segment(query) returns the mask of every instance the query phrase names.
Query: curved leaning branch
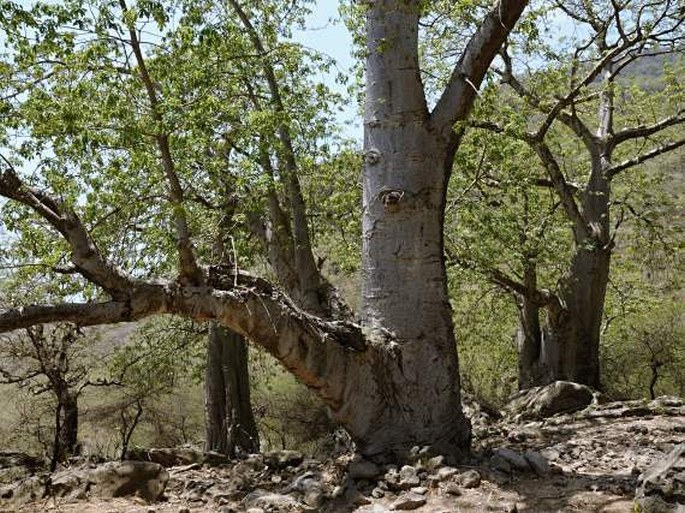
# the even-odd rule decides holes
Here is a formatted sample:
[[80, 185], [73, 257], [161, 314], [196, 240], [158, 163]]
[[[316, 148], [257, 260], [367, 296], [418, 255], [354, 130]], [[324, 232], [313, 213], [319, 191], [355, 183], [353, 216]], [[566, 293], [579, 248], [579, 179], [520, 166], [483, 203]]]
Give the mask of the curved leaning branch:
[[[175, 314], [201, 321], [214, 320], [247, 337], [267, 350], [307, 386], [317, 389], [329, 406], [339, 407], [344, 389], [339, 382], [330, 377], [345, 373], [351, 356], [368, 348], [360, 326], [351, 323], [326, 321], [298, 309], [289, 298], [265, 281], [253, 278], [241, 279], [246, 284], [234, 286], [235, 277], [230, 276], [220, 279], [209, 277], [217, 286], [187, 286], [172, 282], [150, 283], [140, 284], [132, 290], [129, 299], [99, 303], [79, 303], [33, 306], [0, 310], [0, 333], [28, 327], [42, 323], [71, 321], [81, 325], [95, 325], [134, 321], [158, 314]], [[230, 288], [221, 289], [230, 282]]]
[[492, 61], [497, 54], [527, 5], [528, 0], [498, 0], [469, 41], [450, 78], [448, 83], [431, 115], [432, 122], [441, 129], [451, 128], [455, 122], [466, 119], [472, 107], [483, 79]]
[[71, 260], [79, 274], [91, 282], [101, 287], [115, 299], [121, 299], [127, 297], [129, 289], [134, 286], [134, 280], [121, 270], [107, 262], [76, 213], [64, 204], [44, 193], [23, 183], [19, 176], [9, 162], [5, 161], [6, 167], [0, 174], [0, 195], [18, 202], [28, 207], [45, 220], [67, 241], [71, 248]]

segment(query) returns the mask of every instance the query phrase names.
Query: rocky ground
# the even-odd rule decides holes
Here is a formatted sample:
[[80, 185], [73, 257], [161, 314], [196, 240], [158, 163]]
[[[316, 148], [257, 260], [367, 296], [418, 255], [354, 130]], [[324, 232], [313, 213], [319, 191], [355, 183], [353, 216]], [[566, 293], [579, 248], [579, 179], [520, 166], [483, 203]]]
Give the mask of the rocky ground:
[[[558, 390], [530, 400], [530, 394], [499, 418], [484, 412], [474, 402], [467, 407], [474, 423], [474, 454], [468, 465], [450, 468], [440, 456], [431, 456], [429, 448], [415, 448], [409, 466], [379, 466], [348, 453], [325, 461], [311, 460], [296, 452], [283, 451], [251, 456], [237, 462], [222, 462], [193, 451], [163, 450], [147, 452], [145, 458], [162, 464], [141, 461], [74, 467], [51, 477], [49, 498], [41, 498], [47, 485], [39, 472], [27, 480], [12, 482], [1, 489], [0, 512], [35, 512], [54, 511], [74, 513], [113, 512], [147, 513], [232, 512], [267, 513], [304, 511], [375, 513], [412, 510], [419, 512], [634, 512], [636, 490], [639, 486], [645, 512], [685, 512], [685, 479], [685, 402], [671, 397], [649, 402], [595, 403], [575, 413], [550, 414], [545, 408], [577, 409], [578, 405], [568, 406]], [[5, 482], [13, 470], [5, 463]], [[663, 468], [648, 470], [660, 461]], [[591, 394], [580, 402], [594, 400]], [[125, 492], [130, 496], [112, 498]], [[670, 453], [672, 461], [664, 463]]]

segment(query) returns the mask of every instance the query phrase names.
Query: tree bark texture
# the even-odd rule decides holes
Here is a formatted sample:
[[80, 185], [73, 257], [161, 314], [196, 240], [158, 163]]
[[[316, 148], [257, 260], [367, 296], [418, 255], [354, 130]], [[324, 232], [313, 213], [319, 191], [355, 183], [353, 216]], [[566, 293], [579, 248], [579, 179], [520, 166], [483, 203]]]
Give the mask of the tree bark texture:
[[248, 366], [248, 347], [243, 337], [227, 328], [211, 323], [208, 339], [207, 364], [205, 375], [206, 450], [218, 452], [233, 457], [240, 453], [259, 453], [259, 437], [251, 406]]

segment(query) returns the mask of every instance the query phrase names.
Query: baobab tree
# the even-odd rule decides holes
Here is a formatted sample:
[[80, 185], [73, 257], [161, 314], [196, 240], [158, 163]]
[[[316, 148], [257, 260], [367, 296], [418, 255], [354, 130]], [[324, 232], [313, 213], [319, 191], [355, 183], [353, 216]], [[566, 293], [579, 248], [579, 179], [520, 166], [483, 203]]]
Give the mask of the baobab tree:
[[[96, 301], [25, 305], [0, 312], [0, 330], [7, 331], [46, 322], [72, 321], [87, 325], [132, 321], [159, 314], [172, 314], [222, 323], [266, 349], [325, 402], [335, 419], [349, 431], [361, 452], [374, 459], [401, 458], [413, 445], [424, 444], [454, 459], [462, 458], [470, 444], [470, 426], [461, 409], [458, 365], [443, 254], [443, 226], [446, 191], [461, 133], [453, 128], [469, 116], [486, 71], [527, 4], [522, 0], [502, 0], [472, 13], [479, 19], [465, 36], [452, 73], [434, 107], [430, 108], [422, 81], [419, 54], [419, 25], [425, 5], [417, 0], [380, 0], [364, 4], [366, 55], [364, 134], [362, 263], [363, 271], [361, 326], [308, 311], [268, 281], [207, 262], [192, 221], [193, 210], [183, 160], [175, 154], [174, 144], [180, 144], [185, 133], [174, 132], [163, 112], [168, 102], [161, 96], [132, 33], [117, 36], [116, 45], [125, 45], [125, 56], [138, 62], [128, 80], [137, 83], [146, 102], [148, 126], [141, 134], [156, 146], [157, 157], [150, 170], [167, 187], [162, 215], [175, 234], [176, 269], [157, 270], [149, 278], [124, 267], [84, 222], [82, 198], [64, 199], [53, 190], [35, 185], [7, 159], [0, 175], [0, 194], [32, 215], [36, 224], [66, 244], [72, 271], [101, 292]], [[130, 29], [140, 14], [161, 19], [156, 3], [107, 11], [105, 27], [121, 22]], [[46, 7], [48, 37], [58, 30], [59, 16], [49, 17], [60, 8]], [[63, 70], [46, 59], [39, 64], [58, 74]], [[54, 51], [54, 45], [34, 46], [35, 53]], [[107, 74], [109, 67], [99, 68], [90, 72]], [[78, 181], [81, 169], [69, 173]], [[16, 35], [10, 23], [8, 40]], [[240, 9], [232, 13], [241, 19]]]

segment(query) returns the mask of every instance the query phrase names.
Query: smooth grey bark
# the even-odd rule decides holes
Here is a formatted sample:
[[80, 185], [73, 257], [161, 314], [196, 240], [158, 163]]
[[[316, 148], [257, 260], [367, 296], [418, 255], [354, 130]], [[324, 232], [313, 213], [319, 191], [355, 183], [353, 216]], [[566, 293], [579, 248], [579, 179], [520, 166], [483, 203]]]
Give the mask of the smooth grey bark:
[[233, 457], [239, 454], [254, 453], [259, 452], [259, 437], [251, 405], [248, 365], [248, 347], [243, 337], [227, 328], [211, 323], [209, 329], [205, 378], [206, 450], [218, 452]]
[[[447, 186], [459, 140], [451, 127], [469, 114], [478, 87], [491, 60], [524, 7], [526, 2], [512, 2], [508, 10], [498, 4], [471, 40], [434, 111], [428, 112], [418, 61], [418, 22], [420, 6], [418, 2], [380, 0], [367, 7], [367, 49], [363, 187], [362, 262], [363, 276], [362, 299], [363, 322], [371, 334], [371, 345], [378, 350], [363, 388], [355, 394], [365, 398], [365, 424], [362, 428], [361, 447], [366, 454], [404, 454], [414, 445], [429, 444], [437, 451], [457, 459], [463, 458], [470, 444], [470, 424], [461, 411], [458, 363], [444, 261], [443, 230]], [[503, 20], [502, 13], [514, 18]]]

